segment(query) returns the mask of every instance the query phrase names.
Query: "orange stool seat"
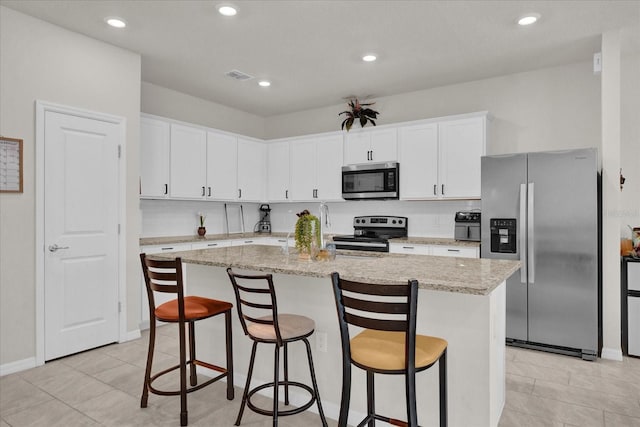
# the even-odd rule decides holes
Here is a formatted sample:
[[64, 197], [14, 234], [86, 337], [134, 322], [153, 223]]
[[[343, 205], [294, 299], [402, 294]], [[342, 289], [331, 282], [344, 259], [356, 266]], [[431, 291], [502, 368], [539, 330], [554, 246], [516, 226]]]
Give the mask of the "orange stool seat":
[[[184, 296], [185, 320], [199, 320], [220, 314], [232, 309], [233, 305], [227, 302], [196, 296]], [[155, 309], [155, 315], [158, 320], [166, 322], [179, 322], [178, 304], [178, 300], [176, 299], [162, 304]]]

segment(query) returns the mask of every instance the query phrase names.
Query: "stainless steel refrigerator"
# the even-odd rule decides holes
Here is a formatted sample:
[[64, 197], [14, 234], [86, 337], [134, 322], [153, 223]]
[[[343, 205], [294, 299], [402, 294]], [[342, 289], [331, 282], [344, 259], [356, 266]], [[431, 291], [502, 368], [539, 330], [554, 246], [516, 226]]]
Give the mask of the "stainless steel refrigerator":
[[597, 149], [578, 149], [565, 151], [524, 153], [483, 157], [481, 161], [481, 187], [482, 209], [481, 236], [481, 258], [521, 260], [522, 268], [507, 280], [506, 296], [507, 300], [506, 335], [508, 343], [579, 356], [593, 361], [601, 351], [600, 267], [599, 184]]

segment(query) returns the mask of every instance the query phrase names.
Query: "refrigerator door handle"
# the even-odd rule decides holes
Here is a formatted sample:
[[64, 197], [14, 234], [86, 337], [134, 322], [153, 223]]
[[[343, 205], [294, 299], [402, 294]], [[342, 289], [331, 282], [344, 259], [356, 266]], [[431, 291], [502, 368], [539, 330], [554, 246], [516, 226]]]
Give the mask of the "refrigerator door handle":
[[534, 183], [528, 183], [527, 208], [528, 212], [527, 219], [527, 240], [528, 244], [527, 249], [527, 258], [529, 282], [532, 285], [535, 281], [535, 268], [534, 245]]
[[521, 266], [520, 270], [521, 274], [521, 283], [527, 283], [527, 255], [526, 220], [527, 184], [520, 184], [520, 207], [519, 224], [520, 254]]

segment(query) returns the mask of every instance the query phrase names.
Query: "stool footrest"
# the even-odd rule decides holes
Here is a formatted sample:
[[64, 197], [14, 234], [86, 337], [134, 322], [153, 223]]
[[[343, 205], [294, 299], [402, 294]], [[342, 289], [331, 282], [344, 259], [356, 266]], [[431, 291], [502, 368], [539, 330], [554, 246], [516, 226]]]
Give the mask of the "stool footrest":
[[[282, 411], [278, 410], [278, 416], [285, 416], [297, 414], [303, 412], [312, 406], [316, 401], [317, 397], [312, 388], [305, 384], [299, 382], [289, 381], [279, 381], [277, 386], [288, 386], [301, 388], [307, 391], [311, 396], [309, 401], [300, 407]], [[263, 384], [252, 389], [247, 394], [247, 406], [255, 412], [264, 415], [273, 416], [273, 411], [260, 408], [254, 405], [251, 401], [251, 397], [260, 390], [267, 388], [273, 388], [275, 384], [273, 381], [269, 383]]]
[[[193, 364], [206, 367], [208, 368], [222, 373], [200, 384], [186, 389], [186, 393], [190, 393], [198, 390], [208, 385], [225, 377], [227, 377], [228, 373], [226, 369], [220, 367], [196, 360]], [[169, 391], [156, 389], [152, 384], [156, 380], [162, 376], [180, 368], [179, 364], [168, 368], [150, 377], [148, 385], [149, 391], [155, 394], [167, 396], [174, 395], [181, 395], [181, 390], [171, 390]], [[192, 361], [187, 361], [186, 366], [190, 365]]]

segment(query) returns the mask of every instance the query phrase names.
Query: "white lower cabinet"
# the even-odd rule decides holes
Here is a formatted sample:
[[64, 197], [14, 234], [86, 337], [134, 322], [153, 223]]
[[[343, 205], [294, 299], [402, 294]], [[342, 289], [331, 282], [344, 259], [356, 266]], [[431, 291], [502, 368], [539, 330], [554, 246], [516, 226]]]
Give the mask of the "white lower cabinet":
[[399, 243], [389, 243], [390, 253], [403, 254], [425, 255], [458, 257], [469, 258], [479, 258], [479, 248], [473, 247], [464, 247], [452, 245], [435, 245], [421, 244]]

